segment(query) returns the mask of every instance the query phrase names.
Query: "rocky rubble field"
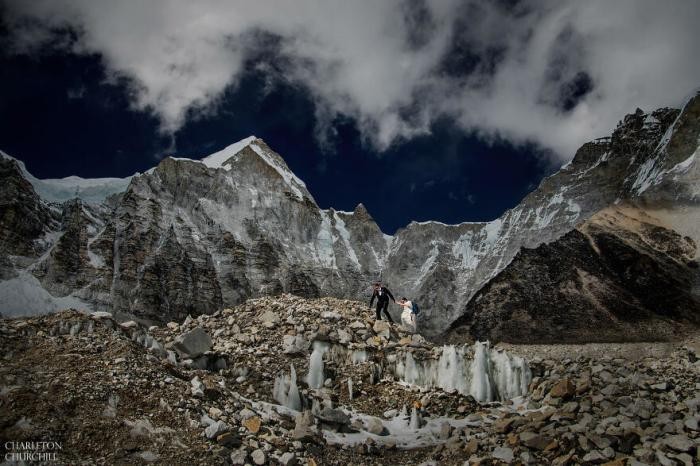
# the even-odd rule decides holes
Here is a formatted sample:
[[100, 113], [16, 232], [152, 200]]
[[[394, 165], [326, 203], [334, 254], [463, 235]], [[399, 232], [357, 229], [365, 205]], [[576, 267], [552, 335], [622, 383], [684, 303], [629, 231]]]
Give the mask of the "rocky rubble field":
[[59, 459], [66, 464], [281, 464], [285, 465], [366, 464], [532, 464], [691, 465], [700, 462], [700, 340], [696, 338], [675, 344], [567, 346], [440, 347], [395, 325], [374, 321], [374, 313], [361, 303], [330, 298], [311, 300], [287, 295], [251, 300], [235, 308], [146, 329], [133, 322], [118, 323], [107, 313], [84, 314], [73, 310], [45, 316], [0, 320], [0, 435], [3, 447], [7, 441], [54, 441], [63, 444]]

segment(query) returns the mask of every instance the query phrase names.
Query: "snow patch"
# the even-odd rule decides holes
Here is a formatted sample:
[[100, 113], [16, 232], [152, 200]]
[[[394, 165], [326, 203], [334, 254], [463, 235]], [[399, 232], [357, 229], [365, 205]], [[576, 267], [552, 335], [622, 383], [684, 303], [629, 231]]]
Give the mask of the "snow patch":
[[414, 281], [417, 284], [421, 283], [425, 277], [430, 271], [435, 263], [439, 253], [438, 243], [435, 240], [431, 241], [432, 247], [429, 257], [425, 261], [421, 267], [420, 271], [418, 275]]
[[486, 236], [485, 240], [488, 245], [493, 245], [498, 237], [498, 236], [503, 225], [503, 222], [501, 218], [499, 218], [485, 224], [484, 229]]
[[337, 265], [333, 245], [334, 240], [333, 238], [331, 221], [326, 211], [321, 211], [322, 219], [321, 225], [315, 241], [314, 249], [319, 262], [326, 267], [337, 268]]
[[669, 170], [669, 172], [674, 173], [679, 173], [686, 172], [691, 166], [695, 162], [695, 158], [700, 148], [698, 148], [692, 155], [682, 162], [679, 163]]
[[0, 282], [0, 295], [3, 299], [0, 305], [0, 313], [6, 317], [41, 315], [65, 309], [72, 308], [92, 311], [91, 306], [75, 296], [55, 297], [44, 289], [39, 280], [26, 270], [22, 270], [17, 277]]
[[351, 260], [356, 266], [358, 270], [361, 270], [361, 266], [357, 256], [350, 242], [350, 233], [347, 229], [343, 220], [339, 216], [337, 212], [334, 212], [335, 227], [338, 232], [340, 237], [343, 241], [349, 256]]
[[127, 189], [132, 177], [122, 178], [102, 178], [86, 179], [75, 176], [72, 176], [60, 179], [38, 179], [24, 170], [24, 176], [32, 185], [39, 196], [47, 202], [53, 202], [60, 203], [71, 199], [78, 198], [87, 203], [91, 203], [98, 204], [104, 202], [108, 196], [124, 192]]
[[[252, 135], [244, 139], [228, 146], [222, 150], [206, 157], [198, 161], [210, 168], [222, 168], [227, 171], [231, 170], [231, 165], [225, 163], [237, 154], [243, 149], [257, 139], [256, 137]], [[189, 159], [177, 159], [180, 160], [191, 160]]]
[[472, 232], [468, 232], [460, 236], [460, 238], [453, 244], [452, 252], [454, 257], [462, 262], [462, 267], [467, 270], [475, 270], [480, 262], [482, 257], [477, 250], [473, 248], [472, 243], [474, 236]]
[[440, 433], [446, 423], [450, 425], [455, 429], [459, 429], [469, 426], [478, 426], [480, 422], [469, 421], [465, 418], [461, 419], [446, 417], [439, 417], [424, 419], [420, 423], [418, 414], [415, 410], [409, 415], [405, 412], [400, 413], [392, 419], [386, 420], [374, 418], [368, 415], [347, 410], [342, 410], [351, 417], [351, 422], [368, 425], [379, 420], [389, 435], [378, 435], [362, 430], [356, 433], [343, 433], [324, 430], [323, 435], [328, 443], [332, 444], [352, 446], [365, 443], [370, 437], [377, 445], [392, 444], [401, 449], [409, 449], [424, 448], [444, 443], [448, 440], [441, 437]]

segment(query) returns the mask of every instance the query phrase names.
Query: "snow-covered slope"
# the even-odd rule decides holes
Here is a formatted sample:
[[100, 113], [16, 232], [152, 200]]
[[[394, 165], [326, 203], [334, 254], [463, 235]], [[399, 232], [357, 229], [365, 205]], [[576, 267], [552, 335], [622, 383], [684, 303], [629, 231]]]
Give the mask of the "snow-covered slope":
[[[28, 172], [23, 162], [17, 161], [25, 177], [32, 185], [39, 196], [47, 202], [60, 203], [71, 199], [78, 198], [86, 202], [97, 204], [104, 202], [109, 196], [125, 191], [132, 177], [120, 178], [97, 178], [87, 179], [75, 176], [58, 179], [38, 179]], [[1, 158], [16, 160], [4, 152], [0, 151]]]

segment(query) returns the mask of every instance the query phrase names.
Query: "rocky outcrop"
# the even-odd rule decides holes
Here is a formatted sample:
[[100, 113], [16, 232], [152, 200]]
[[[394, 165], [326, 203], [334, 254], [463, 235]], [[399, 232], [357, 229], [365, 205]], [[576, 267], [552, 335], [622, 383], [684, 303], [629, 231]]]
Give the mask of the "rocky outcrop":
[[531, 249], [522, 249], [511, 263], [474, 296], [466, 307], [466, 311], [452, 326], [445, 336], [449, 341], [468, 341], [472, 339], [526, 343], [589, 342], [600, 341], [650, 341], [675, 338], [700, 324], [700, 298], [694, 288], [698, 277], [697, 246], [693, 240], [662, 226], [658, 220], [635, 208], [617, 206], [602, 211], [556, 241]]
[[[44, 235], [56, 227], [56, 219], [53, 212], [46, 206], [35, 192], [31, 184], [24, 178], [19, 165], [15, 160], [7, 157], [0, 152], [0, 254], [5, 260], [7, 255], [25, 256], [30, 258], [38, 256], [45, 251], [47, 244], [43, 241]], [[3, 276], [12, 275], [6, 266], [3, 268]]]

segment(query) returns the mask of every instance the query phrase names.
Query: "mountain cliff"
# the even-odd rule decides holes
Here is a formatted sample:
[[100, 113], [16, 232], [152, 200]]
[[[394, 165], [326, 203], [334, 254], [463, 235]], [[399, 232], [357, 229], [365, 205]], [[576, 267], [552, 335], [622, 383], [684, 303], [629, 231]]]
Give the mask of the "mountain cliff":
[[[569, 164], [545, 180], [518, 205], [492, 222], [446, 225], [435, 222], [412, 223], [392, 236], [384, 235], [362, 204], [351, 213], [319, 208], [304, 184], [263, 141], [252, 136], [202, 160], [167, 158], [148, 172], [122, 180], [108, 179], [90, 184], [90, 195], [75, 188], [77, 199], [63, 200], [26, 172], [22, 163], [4, 154], [0, 159], [2, 201], [0, 217], [1, 275], [0, 294], [7, 297], [0, 311], [7, 315], [55, 310], [67, 304], [112, 312], [149, 322], [181, 320], [188, 315], [208, 314], [251, 297], [288, 292], [307, 297], [330, 296], [357, 298], [365, 296], [368, 284], [380, 275], [395, 293], [411, 296], [421, 304], [421, 329], [427, 335], [439, 335], [468, 310], [471, 297], [508, 266], [521, 248], [532, 248], [555, 241], [602, 210], [620, 202], [642, 207], [665, 225], [696, 242], [700, 239], [697, 149], [700, 130], [700, 96], [693, 97], [681, 110], [661, 109], [647, 114], [639, 110], [623, 119], [610, 137], [584, 144]], [[71, 179], [59, 183], [65, 193]], [[129, 185], [120, 192], [121, 181]]]
[[698, 277], [697, 246], [691, 238], [682, 236], [639, 209], [622, 206], [615, 206], [603, 210], [557, 240], [533, 249], [522, 249], [508, 266], [478, 292], [468, 304], [465, 313], [452, 324], [446, 340], [461, 342], [471, 339], [533, 344], [537, 343], [670, 340], [700, 323], [700, 300], [694, 290]]

